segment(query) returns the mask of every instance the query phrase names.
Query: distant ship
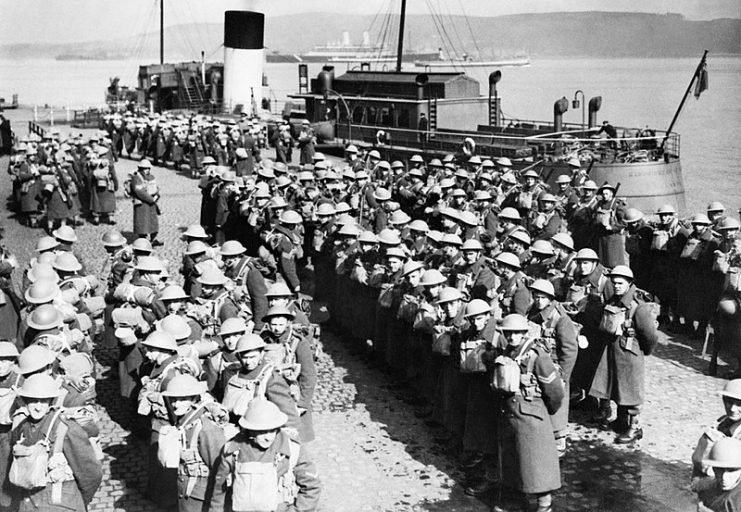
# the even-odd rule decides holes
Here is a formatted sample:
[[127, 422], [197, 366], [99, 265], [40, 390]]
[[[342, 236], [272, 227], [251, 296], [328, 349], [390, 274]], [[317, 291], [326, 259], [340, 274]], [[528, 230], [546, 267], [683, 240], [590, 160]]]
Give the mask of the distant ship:
[[126, 55], [118, 53], [110, 53], [106, 52], [104, 53], [77, 54], [71, 53], [60, 54], [55, 56], [55, 60], [62, 61], [98, 60], [121, 60], [126, 58]]
[[[341, 41], [318, 46], [308, 52], [295, 56], [297, 62], [316, 63], [358, 63], [362, 62], [373, 63], [390, 63], [396, 61], [396, 53], [384, 46], [370, 44], [369, 34], [366, 30], [363, 34], [363, 42], [359, 45], [351, 44], [349, 32], [343, 32]], [[432, 51], [425, 51], [421, 52], [405, 52], [404, 56], [407, 61], [434, 59], [438, 57], [438, 52]]]
[[466, 68], [471, 67], [499, 67], [522, 66], [530, 66], [530, 61], [528, 56], [517, 56], [510, 58], [504, 58], [488, 60], [475, 59], [466, 53], [459, 57], [446, 57], [441, 47], [438, 54], [434, 60], [415, 60], [413, 66], [423, 68], [455, 68], [462, 67]]

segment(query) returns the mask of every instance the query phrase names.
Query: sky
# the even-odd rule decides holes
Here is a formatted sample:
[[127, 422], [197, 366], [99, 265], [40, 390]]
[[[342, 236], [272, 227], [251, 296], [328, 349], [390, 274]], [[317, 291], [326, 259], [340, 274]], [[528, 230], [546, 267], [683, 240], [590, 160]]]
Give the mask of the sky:
[[[49, 43], [63, 43], [122, 38], [158, 29], [159, 0], [0, 0], [0, 44], [44, 42]], [[407, 12], [411, 14], [429, 14], [428, 3], [444, 13], [474, 16], [494, 16], [519, 13], [573, 11], [616, 11], [625, 12], [680, 13], [690, 19], [741, 18], [741, 1], [736, 0], [407, 0]], [[327, 12], [335, 15], [352, 14], [374, 14], [399, 9], [400, 0], [165, 0], [165, 25], [199, 22], [223, 22], [223, 10], [234, 9], [258, 10], [270, 17], [307, 12]]]

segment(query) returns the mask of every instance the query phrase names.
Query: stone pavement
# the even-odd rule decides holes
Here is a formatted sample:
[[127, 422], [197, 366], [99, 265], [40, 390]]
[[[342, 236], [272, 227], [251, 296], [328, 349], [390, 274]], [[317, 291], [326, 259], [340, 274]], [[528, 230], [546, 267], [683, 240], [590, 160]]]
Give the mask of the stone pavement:
[[[381, 371], [368, 369], [360, 359], [349, 352], [340, 339], [328, 333], [323, 338], [324, 352], [318, 361], [319, 381], [314, 405], [317, 439], [309, 446], [324, 485], [321, 510], [327, 512], [366, 511], [488, 511], [493, 496], [482, 501], [465, 496], [460, 486], [461, 473], [433, 442], [435, 433], [414, 416], [413, 410], [385, 386], [390, 382]], [[683, 339], [664, 336], [654, 355], [648, 358], [643, 441], [634, 446], [618, 447], [612, 443], [613, 435], [584, 425], [577, 411], [574, 415], [569, 450], [562, 463], [563, 488], [555, 495], [555, 511], [695, 511], [694, 499], [688, 488], [691, 452], [701, 431], [724, 412], [717, 392], [726, 381], [702, 375], [707, 363], [699, 358], [700, 344]], [[102, 372], [97, 384], [102, 413], [101, 438], [105, 453], [104, 481], [90, 508], [95, 511], [145, 511], [157, 510], [142, 494], [147, 475], [145, 445], [131, 436], [132, 418], [130, 407], [118, 397], [114, 352], [96, 351]], [[183, 245], [179, 238], [182, 228], [198, 220], [200, 197], [195, 181], [167, 169], [153, 169], [163, 191], [160, 238], [166, 244], [156, 252], [172, 261], [170, 272], [176, 275]], [[42, 231], [20, 226], [5, 209], [0, 218], [6, 229], [6, 245], [24, 263], [30, 258]], [[108, 227], [87, 225], [77, 229], [80, 240], [77, 245], [89, 270], [99, 272], [106, 257], [98, 241]], [[132, 219], [132, 204], [121, 196], [119, 200], [118, 226], [129, 236]], [[121, 181], [134, 164], [124, 159], [116, 165]], [[0, 194], [10, 194], [9, 176], [4, 171], [0, 175]], [[0, 158], [0, 169], [7, 169], [7, 157]]]

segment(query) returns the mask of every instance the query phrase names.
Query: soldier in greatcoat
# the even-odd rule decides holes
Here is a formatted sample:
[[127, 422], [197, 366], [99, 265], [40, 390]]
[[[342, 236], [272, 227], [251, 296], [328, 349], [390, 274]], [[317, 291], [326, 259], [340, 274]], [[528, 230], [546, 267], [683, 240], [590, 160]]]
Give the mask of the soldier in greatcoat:
[[151, 163], [147, 160], [141, 160], [137, 167], [137, 172], [132, 176], [130, 186], [130, 191], [134, 206], [134, 222], [133, 231], [136, 236], [149, 238], [153, 245], [161, 245], [162, 243], [156, 240], [159, 229], [159, 216], [161, 212], [158, 202], [160, 197], [160, 192], [155, 178], [151, 173]]

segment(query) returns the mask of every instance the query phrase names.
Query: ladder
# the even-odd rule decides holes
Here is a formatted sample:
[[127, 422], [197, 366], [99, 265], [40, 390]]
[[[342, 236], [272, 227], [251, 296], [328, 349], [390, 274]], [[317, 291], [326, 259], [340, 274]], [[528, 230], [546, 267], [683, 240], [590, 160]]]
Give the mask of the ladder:
[[437, 127], [437, 98], [428, 98], [428, 131], [432, 132], [436, 131]]

